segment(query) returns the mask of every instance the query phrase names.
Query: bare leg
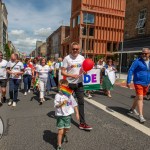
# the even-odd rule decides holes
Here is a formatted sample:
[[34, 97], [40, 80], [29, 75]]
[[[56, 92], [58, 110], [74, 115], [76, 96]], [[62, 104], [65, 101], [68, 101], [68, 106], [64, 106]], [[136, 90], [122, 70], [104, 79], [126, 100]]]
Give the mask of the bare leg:
[[136, 96], [133, 103], [132, 107], [131, 107], [133, 111], [135, 108], [136, 108], [138, 99], [138, 96]]
[[64, 134], [64, 129], [59, 129], [58, 132], [58, 138], [57, 145], [61, 147], [62, 142], [62, 138]]
[[2, 97], [5, 97], [6, 95], [6, 88], [2, 88]]
[[139, 96], [138, 97], [137, 104], [140, 117], [141, 116], [143, 116], [143, 96], [141, 95]]

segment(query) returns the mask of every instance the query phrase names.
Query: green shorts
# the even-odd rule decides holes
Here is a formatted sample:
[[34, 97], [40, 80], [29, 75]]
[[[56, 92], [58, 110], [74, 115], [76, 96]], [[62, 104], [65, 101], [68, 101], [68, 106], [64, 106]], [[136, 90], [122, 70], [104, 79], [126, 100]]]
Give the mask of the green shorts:
[[71, 115], [67, 116], [58, 116], [57, 119], [57, 128], [59, 129], [70, 128], [71, 126]]

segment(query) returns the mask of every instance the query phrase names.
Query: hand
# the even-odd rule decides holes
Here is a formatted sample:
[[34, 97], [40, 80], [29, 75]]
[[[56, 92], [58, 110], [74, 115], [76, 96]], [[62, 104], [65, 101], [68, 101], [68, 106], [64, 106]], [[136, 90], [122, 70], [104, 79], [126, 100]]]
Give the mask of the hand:
[[71, 75], [72, 78], [77, 79], [79, 78], [79, 75], [74, 74], [76, 75]]
[[64, 100], [63, 103], [63, 105], [67, 104], [67, 100]]
[[77, 121], [81, 120], [80, 119], [79, 114], [77, 112], [76, 117]]
[[129, 83], [128, 82], [127, 86], [130, 90], [131, 87], [131, 84]]

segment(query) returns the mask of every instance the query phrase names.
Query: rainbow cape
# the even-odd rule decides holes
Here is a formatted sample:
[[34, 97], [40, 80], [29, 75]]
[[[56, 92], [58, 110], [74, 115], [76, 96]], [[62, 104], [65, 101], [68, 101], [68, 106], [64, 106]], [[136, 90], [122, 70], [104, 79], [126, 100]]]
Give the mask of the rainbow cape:
[[65, 86], [60, 86], [60, 90], [65, 96], [69, 97], [71, 97], [69, 96], [73, 94], [73, 90], [72, 90], [69, 88]]

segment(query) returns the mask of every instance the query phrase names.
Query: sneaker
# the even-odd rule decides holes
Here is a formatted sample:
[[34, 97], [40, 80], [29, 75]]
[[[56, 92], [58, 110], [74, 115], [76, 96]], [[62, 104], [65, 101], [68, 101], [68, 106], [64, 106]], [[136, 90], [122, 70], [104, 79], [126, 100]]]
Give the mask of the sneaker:
[[92, 130], [93, 128], [85, 123], [81, 123], [79, 126], [79, 129], [84, 130]]
[[16, 102], [13, 102], [12, 106], [15, 107], [16, 107]]
[[89, 99], [93, 97], [89, 94], [88, 97]]
[[68, 138], [66, 134], [63, 136], [62, 142], [68, 143]]
[[30, 93], [31, 92], [29, 88], [28, 93]]
[[26, 97], [27, 93], [27, 92], [25, 92], [24, 94]]
[[135, 110], [137, 109], [132, 109], [132, 107], [129, 111], [130, 114], [135, 114], [133, 115], [139, 116], [139, 113]]
[[139, 116], [139, 120], [141, 124], [142, 123], [146, 122], [146, 120], [143, 116]]
[[40, 99], [39, 105], [42, 105], [43, 103], [43, 99]]
[[57, 150], [63, 150], [63, 148], [59, 146], [58, 145]]
[[6, 97], [3, 97], [3, 101], [5, 104], [6, 100]]
[[12, 100], [10, 99], [8, 103], [8, 106], [11, 106], [12, 104]]

